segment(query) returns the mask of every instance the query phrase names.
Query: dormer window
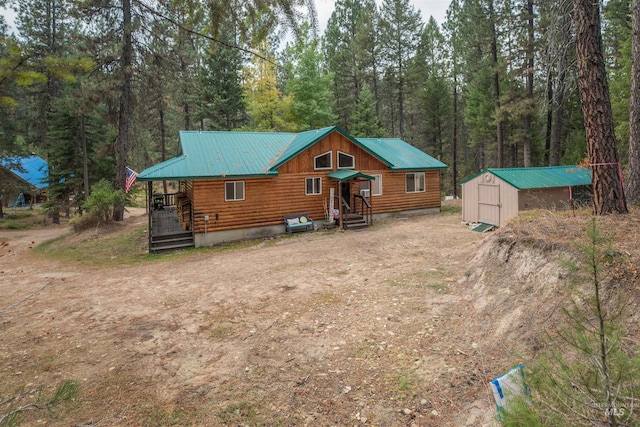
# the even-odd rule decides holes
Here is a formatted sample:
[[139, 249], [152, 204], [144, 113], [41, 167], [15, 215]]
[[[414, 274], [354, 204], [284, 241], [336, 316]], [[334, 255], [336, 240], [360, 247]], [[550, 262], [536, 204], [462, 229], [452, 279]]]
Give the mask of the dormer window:
[[351, 169], [355, 168], [355, 157], [346, 153], [345, 153], [338, 151], [338, 168], [341, 169]]
[[314, 170], [328, 170], [332, 169], [332, 152], [330, 151], [314, 157]]

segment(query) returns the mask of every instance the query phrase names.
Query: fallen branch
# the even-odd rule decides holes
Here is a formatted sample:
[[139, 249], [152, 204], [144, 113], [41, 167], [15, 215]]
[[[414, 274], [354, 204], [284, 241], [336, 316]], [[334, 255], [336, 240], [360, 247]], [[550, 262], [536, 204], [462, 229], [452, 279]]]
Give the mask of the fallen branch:
[[2, 314], [19, 305], [30, 298], [43, 291], [48, 287], [53, 284], [54, 279], [51, 279], [51, 280], [38, 290], [27, 296], [13, 304], [1, 310], [0, 309], [0, 314]]

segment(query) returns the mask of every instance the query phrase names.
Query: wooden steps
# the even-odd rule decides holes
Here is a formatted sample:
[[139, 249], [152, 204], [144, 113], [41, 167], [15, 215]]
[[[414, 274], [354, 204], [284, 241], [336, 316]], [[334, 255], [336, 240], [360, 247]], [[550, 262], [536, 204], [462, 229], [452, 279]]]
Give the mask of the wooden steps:
[[153, 236], [152, 236], [150, 244], [150, 252], [156, 253], [180, 249], [191, 248], [195, 246], [193, 232], [189, 231], [183, 231], [179, 232], [174, 232]]
[[345, 224], [345, 228], [349, 230], [355, 230], [365, 228], [369, 226], [365, 218], [360, 215], [354, 214], [347, 214], [345, 220], [344, 219]]

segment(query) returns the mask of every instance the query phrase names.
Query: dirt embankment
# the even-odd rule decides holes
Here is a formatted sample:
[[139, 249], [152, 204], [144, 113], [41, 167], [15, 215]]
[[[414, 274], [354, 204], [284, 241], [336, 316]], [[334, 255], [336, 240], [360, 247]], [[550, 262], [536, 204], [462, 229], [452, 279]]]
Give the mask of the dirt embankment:
[[[495, 370], [516, 363], [519, 357], [526, 362], [534, 359], [539, 352], [552, 343], [556, 330], [569, 326], [563, 310], [569, 307], [576, 288], [589, 294], [593, 291], [588, 280], [576, 281], [577, 273], [568, 267], [569, 263], [579, 266], [583, 259], [580, 246], [589, 243], [585, 231], [591, 219], [586, 211], [577, 215], [540, 213], [532, 219], [525, 216], [486, 238], [479, 247], [461, 284], [468, 284], [469, 293], [464, 298], [472, 304], [474, 320], [485, 327], [474, 327], [476, 339], [482, 342], [483, 353], [487, 356]], [[602, 271], [604, 299], [610, 304], [616, 304], [620, 295], [625, 304], [622, 321], [632, 342], [640, 342], [640, 256], [639, 233], [640, 217], [634, 213], [626, 216], [611, 216], [598, 219], [598, 230], [609, 241], [611, 258]], [[583, 264], [582, 269], [589, 268]]]

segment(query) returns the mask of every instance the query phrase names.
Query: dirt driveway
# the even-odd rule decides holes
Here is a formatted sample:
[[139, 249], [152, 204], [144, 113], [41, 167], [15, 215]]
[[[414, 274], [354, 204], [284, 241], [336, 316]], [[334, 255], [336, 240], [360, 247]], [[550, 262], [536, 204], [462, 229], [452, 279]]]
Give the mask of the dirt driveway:
[[26, 420], [28, 424], [101, 426], [124, 425], [366, 425], [389, 426], [488, 425], [494, 414], [481, 362], [474, 355], [473, 331], [467, 318], [470, 303], [463, 298], [469, 284], [458, 283], [483, 235], [469, 231], [455, 214], [434, 214], [378, 221], [372, 228], [358, 232], [318, 232], [268, 240], [255, 246], [175, 257], [114, 268], [93, 268], [46, 259], [30, 252], [32, 247], [65, 231], [61, 228], [0, 232], [0, 240], [10, 244], [0, 249], [0, 351], [0, 398], [42, 385], [49, 390], [66, 378], [78, 380], [81, 385], [80, 399], [52, 418], [40, 413]]

